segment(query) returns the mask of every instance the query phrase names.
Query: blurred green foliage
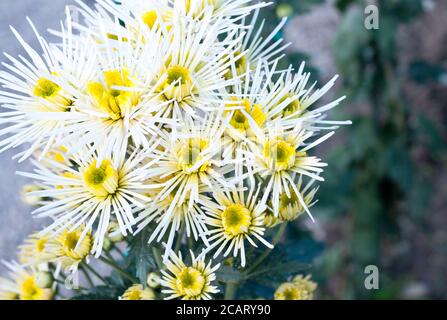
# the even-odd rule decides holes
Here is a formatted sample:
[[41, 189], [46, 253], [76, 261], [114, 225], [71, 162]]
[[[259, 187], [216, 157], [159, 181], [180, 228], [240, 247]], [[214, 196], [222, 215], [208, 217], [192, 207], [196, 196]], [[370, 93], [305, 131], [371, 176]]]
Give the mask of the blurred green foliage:
[[[393, 274], [382, 268], [383, 241], [399, 242], [400, 231], [396, 220], [404, 213], [417, 221], [422, 221], [433, 192], [433, 186], [427, 174], [431, 169], [445, 162], [447, 153], [445, 141], [435, 124], [424, 114], [415, 114], [410, 101], [406, 101], [401, 86], [404, 77], [408, 76], [419, 85], [442, 82], [447, 72], [442, 66], [424, 61], [413, 61], [404, 75], [399, 69], [401, 65], [397, 47], [398, 28], [418, 18], [423, 12], [423, 0], [376, 0], [379, 10], [379, 30], [369, 30], [364, 27], [365, 15], [364, 9], [371, 2], [360, 0], [337, 0], [336, 7], [342, 17], [333, 44], [333, 55], [343, 80], [342, 93], [347, 95], [350, 102], [365, 106], [361, 113], [357, 112], [351, 118], [353, 125], [342, 130], [345, 140], [330, 151], [326, 158], [330, 166], [326, 173], [326, 183], [322, 184], [317, 215], [334, 222], [343, 221], [347, 223], [342, 228], [341, 242], [332, 248], [328, 248], [318, 262], [314, 274], [319, 282], [321, 297], [350, 298], [398, 298], [405, 275]], [[271, 10], [267, 20], [274, 24], [285, 14], [292, 16], [305, 13], [314, 5], [325, 1], [293, 1], [281, 0], [275, 2], [276, 10]], [[383, 285], [380, 291], [370, 291], [364, 289], [364, 267], [371, 264], [378, 265], [382, 273]], [[312, 59], [297, 52], [290, 52], [285, 62], [295, 65], [297, 58]], [[413, 152], [416, 147], [423, 149], [428, 161], [415, 162]], [[336, 282], [336, 288], [341, 290], [334, 296], [327, 291], [330, 281]], [[410, 113], [416, 119], [416, 123], [410, 122]]]

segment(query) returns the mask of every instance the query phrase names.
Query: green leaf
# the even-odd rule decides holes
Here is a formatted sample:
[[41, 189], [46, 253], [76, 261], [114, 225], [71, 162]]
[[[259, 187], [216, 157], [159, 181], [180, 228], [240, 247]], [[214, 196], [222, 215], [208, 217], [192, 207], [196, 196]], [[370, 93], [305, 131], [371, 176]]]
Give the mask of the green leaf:
[[221, 267], [216, 272], [216, 277], [218, 281], [226, 283], [231, 282], [240, 282], [247, 279], [246, 278], [244, 274], [230, 266], [225, 265], [221, 265]]
[[129, 246], [128, 266], [135, 268], [135, 273], [141, 284], [145, 286], [147, 278], [148, 273], [156, 269], [156, 263], [152, 253], [151, 247], [148, 243], [150, 233], [148, 227], [136, 235], [132, 239]]

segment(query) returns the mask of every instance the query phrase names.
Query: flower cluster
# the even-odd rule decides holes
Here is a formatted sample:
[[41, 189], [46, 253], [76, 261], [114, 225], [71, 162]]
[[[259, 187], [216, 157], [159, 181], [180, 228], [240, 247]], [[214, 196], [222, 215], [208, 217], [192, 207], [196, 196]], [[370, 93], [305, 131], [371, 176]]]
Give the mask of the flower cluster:
[[[169, 0], [155, 1], [128, 0], [118, 4], [110, 0], [99, 0], [93, 9], [80, 2], [78, 7], [68, 9], [61, 29], [52, 32], [59, 37], [58, 43], [48, 43], [31, 24], [41, 46], [38, 51], [30, 47], [16, 31], [12, 29], [28, 55], [17, 58], [7, 55], [6, 71], [0, 73], [0, 102], [7, 111], [0, 113], [0, 147], [1, 151], [24, 145], [28, 147], [16, 155], [20, 162], [31, 157], [34, 171], [18, 173], [34, 180], [36, 184], [27, 186], [23, 199], [36, 206], [33, 215], [52, 219], [52, 223], [38, 234], [29, 238], [21, 249], [21, 262], [27, 264], [51, 262], [73, 270], [91, 254], [100, 257], [112, 237], [124, 239], [144, 230], [149, 232], [149, 246], [159, 242], [164, 249], [163, 261], [167, 270], [160, 282], [169, 298], [197, 299], [210, 297], [219, 290], [211, 284], [216, 268], [203, 260], [211, 253], [215, 259], [233, 254], [244, 268], [247, 263], [245, 253], [247, 245], [273, 247], [265, 238], [265, 231], [278, 223], [292, 221], [305, 212], [313, 219], [308, 208], [315, 203], [316, 181], [323, 181], [322, 172], [326, 164], [312, 153], [314, 148], [332, 136], [336, 127], [350, 122], [327, 120], [327, 112], [339, 104], [343, 98], [321, 104], [317, 103], [334, 84], [336, 77], [320, 88], [309, 82], [310, 75], [303, 64], [298, 68], [279, 69], [278, 64], [287, 45], [278, 35], [284, 21], [266, 39], [261, 36], [262, 23], [257, 23], [259, 10], [269, 4], [247, 0]], [[192, 266], [186, 266], [174, 251], [174, 244], [189, 241], [198, 252], [192, 255]], [[135, 284], [122, 295], [122, 299], [150, 299], [154, 297], [151, 291]]]

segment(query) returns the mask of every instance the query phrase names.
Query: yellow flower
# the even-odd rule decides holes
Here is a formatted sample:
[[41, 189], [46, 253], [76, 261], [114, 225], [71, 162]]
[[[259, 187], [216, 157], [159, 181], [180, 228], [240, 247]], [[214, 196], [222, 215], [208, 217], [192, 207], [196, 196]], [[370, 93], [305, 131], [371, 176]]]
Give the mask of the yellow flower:
[[108, 114], [111, 120], [115, 121], [123, 118], [138, 104], [140, 96], [137, 93], [115, 88], [118, 87], [132, 87], [135, 85], [129, 76], [129, 72], [126, 68], [122, 70], [112, 70], [103, 72], [104, 83], [98, 82], [90, 82], [87, 89], [89, 94], [97, 104], [100, 110]]
[[278, 218], [274, 216], [273, 212], [271, 210], [267, 210], [265, 215], [264, 222], [264, 226], [267, 228], [272, 228], [282, 222], [278, 219]]
[[297, 275], [292, 282], [287, 282], [280, 285], [276, 291], [274, 295], [274, 300], [313, 300], [313, 293], [316, 289], [317, 286], [316, 283], [310, 280], [310, 276], [303, 277], [302, 275]]
[[213, 194], [215, 201], [208, 201], [204, 202], [205, 218], [205, 223], [209, 226], [209, 230], [205, 234], [211, 236], [208, 238], [209, 246], [201, 253], [204, 254], [216, 248], [214, 259], [223, 251], [224, 258], [232, 252], [234, 257], [240, 256], [241, 260], [241, 266], [244, 267], [246, 262], [245, 251], [245, 245], [247, 242], [256, 247], [256, 240], [270, 248], [274, 247], [264, 239], [266, 205], [259, 201], [259, 195], [260, 189], [255, 190], [253, 187], [247, 192], [243, 191], [225, 192], [216, 192]]
[[57, 105], [59, 111], [68, 111], [67, 107], [71, 106], [73, 102], [69, 99], [65, 97], [61, 87], [56, 83], [46, 78], [41, 78], [37, 80], [37, 81], [32, 94], [36, 97], [44, 99], [52, 103]]
[[24, 186], [23, 185], [20, 195], [22, 202], [28, 205], [33, 206], [37, 206], [42, 199], [38, 196], [28, 194], [35, 191], [36, 191], [42, 190], [42, 188], [36, 185], [32, 184], [28, 184]]
[[[248, 99], [244, 99], [243, 101], [237, 101], [233, 102], [226, 107], [229, 108], [234, 108], [240, 106], [254, 121], [258, 127], [262, 127], [266, 121], [267, 117], [262, 108], [259, 104], [252, 105]], [[253, 135], [253, 131], [250, 125], [249, 120], [245, 114], [240, 110], [234, 110], [231, 118], [230, 123], [233, 128], [237, 130], [241, 133], [245, 135]]]
[[222, 225], [225, 232], [231, 237], [249, 233], [249, 229], [252, 224], [252, 212], [244, 206], [240, 204], [232, 204], [225, 209], [222, 213], [221, 220], [222, 218]]
[[[178, 169], [183, 171], [184, 173], [191, 174], [206, 171], [208, 167], [208, 163], [209, 162], [205, 161], [198, 167], [195, 165], [203, 159], [204, 151], [208, 148], [209, 144], [208, 139], [198, 138], [190, 138], [181, 140], [176, 144], [175, 148], [175, 152], [177, 156], [178, 160]], [[196, 170], [191, 170], [192, 167], [197, 167]]]
[[23, 267], [16, 263], [6, 263], [7, 268], [10, 270], [9, 274], [10, 278], [0, 278], [0, 299], [5, 300], [50, 300], [54, 299], [53, 280], [52, 276], [47, 276], [42, 282], [42, 272], [37, 272], [33, 269], [30, 269]]
[[166, 299], [180, 298], [184, 300], [192, 300], [211, 299], [210, 293], [211, 294], [219, 292], [217, 288], [210, 283], [216, 279], [214, 272], [219, 268], [219, 264], [211, 268], [211, 261], [207, 264], [205, 263], [204, 258], [195, 258], [191, 251], [192, 261], [192, 265], [189, 266], [184, 263], [180, 254], [178, 255], [171, 251], [169, 258], [165, 263], [169, 273], [163, 270], [162, 269], [163, 277], [160, 281], [160, 285], [169, 288], [161, 291], [170, 295]]
[[145, 288], [140, 284], [134, 284], [126, 290], [123, 294], [121, 298], [123, 300], [154, 300], [155, 298], [155, 294], [153, 290], [149, 288]]
[[[279, 203], [279, 212], [278, 219], [282, 221], [292, 221], [296, 219], [305, 212], [305, 210], [296, 193], [295, 189], [290, 189], [290, 193], [289, 197], [284, 191], [280, 196]], [[318, 188], [310, 189], [314, 181], [310, 181], [305, 187], [302, 187], [302, 178], [300, 178], [296, 187], [296, 189], [300, 194], [300, 196], [306, 206], [309, 208], [315, 203], [313, 201]]]
[[88, 257], [92, 248], [92, 240], [91, 233], [87, 232], [85, 236], [79, 244], [79, 241], [84, 230], [84, 228], [82, 227], [71, 231], [69, 229], [65, 230], [59, 235], [55, 238], [50, 241], [49, 245], [49, 249], [53, 252], [56, 257], [55, 259], [60, 262], [63, 268], [67, 269], [71, 268], [75, 268], [84, 260]]
[[165, 74], [166, 78], [160, 89], [163, 93], [166, 99], [169, 100], [174, 99], [178, 102], [180, 102], [186, 98], [191, 96], [193, 92], [193, 83], [191, 75], [191, 71], [187, 68], [181, 65], [172, 65], [167, 68]]
[[36, 283], [36, 279], [35, 276], [30, 276], [26, 278], [25, 278], [20, 285], [21, 292], [20, 293], [20, 299], [23, 300], [51, 300], [54, 294], [52, 290], [44, 288], [43, 289], [39, 287]]
[[47, 262], [54, 258], [56, 256], [48, 249], [48, 243], [52, 240], [47, 236], [42, 236], [38, 233], [33, 233], [35, 234], [30, 235], [20, 247], [19, 245], [19, 255], [18, 253], [20, 263], [25, 264], [30, 264], [34, 265]]
[[302, 292], [299, 287], [298, 287], [293, 283], [282, 283], [278, 288], [275, 293], [274, 298], [276, 300], [305, 300]]
[[302, 276], [302, 275], [298, 275], [293, 278], [293, 283], [297, 286], [303, 291], [304, 291], [309, 298], [309, 299], [313, 299], [313, 294], [314, 292], [317, 288], [317, 284], [309, 279], [311, 278], [310, 274], [305, 277]]
[[119, 177], [118, 172], [114, 168], [109, 160], [104, 160], [98, 168], [97, 166], [97, 162], [95, 159], [87, 168], [84, 172], [84, 182], [86, 186], [89, 190], [93, 194], [98, 197], [106, 197], [111, 194], [115, 193], [118, 187]]
[[264, 147], [264, 156], [267, 160], [269, 162], [269, 166], [276, 171], [281, 171], [289, 169], [295, 165], [296, 159], [299, 154], [296, 153], [295, 146], [285, 140], [279, 139], [273, 139], [265, 142]]

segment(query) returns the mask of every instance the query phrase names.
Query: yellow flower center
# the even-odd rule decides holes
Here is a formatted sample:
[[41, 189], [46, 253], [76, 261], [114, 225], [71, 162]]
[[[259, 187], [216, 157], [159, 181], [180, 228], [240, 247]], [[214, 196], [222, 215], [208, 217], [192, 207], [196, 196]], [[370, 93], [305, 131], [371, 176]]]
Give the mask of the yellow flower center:
[[280, 197], [280, 207], [285, 208], [286, 208], [289, 206], [295, 206], [298, 202], [298, 198], [295, 193], [296, 192], [292, 192], [291, 191], [290, 196], [289, 198], [286, 193], [282, 193]]
[[204, 161], [201, 165], [194, 170], [191, 171], [190, 169], [203, 159], [203, 153], [209, 145], [208, 140], [200, 138], [190, 138], [181, 142], [177, 147], [178, 166], [179, 170], [182, 170], [187, 173], [193, 173], [206, 171], [209, 165], [208, 161]]
[[[242, 55], [240, 57], [236, 59], [235, 58], [234, 65], [236, 70], [236, 75], [239, 76], [243, 74], [248, 70], [246, 70], [247, 64], [247, 58], [245, 54], [241, 55], [241, 52], [237, 51], [234, 53], [234, 57], [239, 57], [237, 56]], [[225, 77], [227, 80], [233, 78], [233, 72], [232, 67], [229, 67], [227, 73], [226, 71]], [[227, 54], [224, 58], [225, 63], [226, 62], [230, 62], [230, 58]]]
[[70, 232], [65, 230], [58, 238], [58, 242], [60, 243], [63, 255], [68, 258], [78, 261], [83, 259], [88, 256], [91, 248], [91, 238], [90, 234], [87, 234], [79, 245], [77, 250], [76, 247], [80, 239], [82, 232], [80, 229], [78, 229]]
[[111, 194], [114, 194], [118, 188], [119, 176], [118, 172], [113, 168], [112, 163], [108, 160], [104, 160], [98, 168], [96, 160], [84, 171], [84, 182], [86, 186], [95, 196], [102, 197], [106, 197]]
[[272, 165], [274, 170], [279, 171], [286, 170], [290, 168], [294, 165], [296, 157], [296, 153], [295, 149], [292, 145], [285, 141], [281, 140], [270, 140], [265, 143], [264, 148], [264, 156], [268, 159], [270, 164]]
[[180, 65], [176, 65], [169, 67], [166, 71], [166, 80], [162, 86], [161, 90], [164, 90], [164, 96], [169, 100], [174, 99], [178, 101], [182, 101], [185, 98], [190, 96], [192, 92], [192, 82], [191, 73], [189, 69]]
[[36, 242], [36, 249], [38, 253], [39, 253], [43, 252], [47, 243], [47, 238], [45, 237], [43, 237], [39, 239]]
[[177, 276], [176, 281], [176, 285], [178, 293], [182, 296], [185, 296], [189, 298], [193, 298], [201, 294], [203, 290], [205, 285], [206, 279], [202, 272], [192, 267], [184, 267], [181, 271]]
[[[285, 116], [286, 116], [297, 113], [298, 110], [299, 112], [301, 105], [299, 99], [295, 98], [285, 106], [282, 110], [282, 115]], [[294, 96], [291, 94], [287, 94], [280, 100], [279, 105], [288, 99], [292, 98]]]
[[188, 69], [179, 65], [175, 65], [177, 66], [170, 67], [167, 71], [167, 82], [168, 84], [172, 84], [175, 82], [179, 82], [175, 85], [180, 86], [178, 85], [183, 85], [189, 82], [190, 82], [190, 73]]
[[145, 24], [151, 29], [153, 28], [158, 18], [158, 15], [156, 10], [150, 10], [144, 14], [142, 18]]
[[60, 86], [54, 82], [48, 79], [44, 78], [40, 78], [37, 82], [36, 86], [34, 88], [34, 95], [41, 98], [48, 99], [53, 98], [58, 95], [58, 94], [61, 90]]
[[[249, 100], [246, 99], [240, 102], [235, 102], [226, 106], [229, 107], [233, 107], [242, 106], [245, 112], [250, 115], [250, 116], [256, 123], [260, 127], [262, 127], [266, 120], [266, 116], [262, 109], [260, 105], [256, 104], [252, 106]], [[250, 129], [250, 125], [248, 119], [241, 110], [235, 110], [230, 121], [231, 126], [236, 129], [242, 132], [246, 131], [246, 130]]]
[[[73, 101], [64, 97], [62, 93], [62, 88], [56, 83], [46, 78], [40, 78], [37, 82], [34, 88], [33, 94], [37, 97], [39, 97], [54, 103], [60, 107], [60, 111], [70, 111], [69, 107], [73, 105]], [[48, 111], [42, 105], [43, 110]]]
[[284, 283], [279, 287], [275, 293], [275, 300], [302, 300], [302, 296], [301, 291], [297, 286], [292, 283]]
[[123, 300], [151, 300], [155, 299], [155, 295], [152, 289], [148, 288], [143, 288], [142, 284], [137, 284], [132, 286], [126, 290], [122, 297]]
[[122, 70], [105, 71], [103, 74], [105, 84], [98, 82], [90, 82], [87, 89], [89, 94], [98, 105], [100, 110], [108, 114], [111, 120], [118, 120], [123, 118], [139, 101], [139, 95], [134, 92], [116, 89], [116, 87], [133, 87], [134, 85], [129, 76], [129, 72], [126, 68]]
[[23, 300], [40, 300], [40, 298], [42, 294], [42, 289], [38, 287], [35, 280], [33, 276], [28, 276], [21, 284], [20, 290], [21, 288], [20, 298]]
[[228, 235], [233, 236], [237, 236], [248, 232], [252, 222], [252, 216], [251, 212], [247, 208], [240, 204], [234, 204], [229, 206], [223, 211], [222, 216], [222, 223], [224, 230]]

